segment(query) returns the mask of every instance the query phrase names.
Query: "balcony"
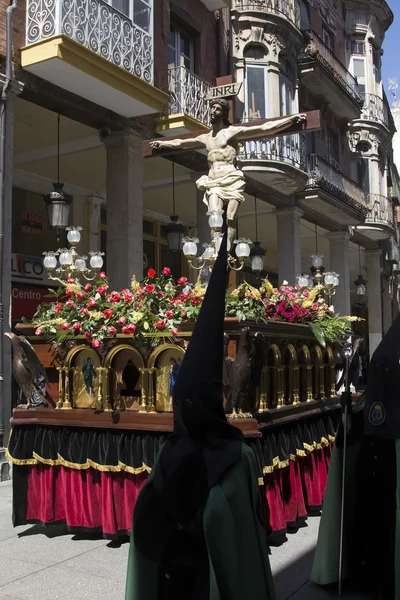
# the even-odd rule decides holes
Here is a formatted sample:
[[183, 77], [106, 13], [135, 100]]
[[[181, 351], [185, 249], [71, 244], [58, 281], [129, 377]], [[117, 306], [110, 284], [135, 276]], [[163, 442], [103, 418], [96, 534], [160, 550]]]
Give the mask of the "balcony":
[[373, 94], [365, 94], [364, 103], [361, 114], [361, 118], [367, 120], [373, 121], [380, 124], [389, 129], [389, 115], [390, 109], [381, 97]]
[[301, 27], [301, 19], [300, 6], [297, 0], [232, 0], [232, 11], [238, 11], [256, 13], [263, 13], [283, 18], [288, 21], [296, 27], [299, 31]]
[[340, 118], [354, 119], [359, 118], [363, 100], [358, 91], [357, 82], [344, 65], [339, 61], [335, 55], [324, 43], [318, 35], [313, 32], [309, 34], [309, 42], [304, 52], [299, 56], [299, 73], [303, 85], [316, 96], [323, 96], [329, 101], [330, 109]]
[[365, 226], [358, 227], [362, 234], [375, 241], [379, 241], [393, 237], [396, 228], [394, 206], [387, 196], [376, 194], [367, 194], [367, 200], [368, 214], [365, 220]]
[[339, 165], [333, 160], [313, 154], [307, 158], [308, 181], [305, 190], [300, 194], [299, 205], [303, 208], [319, 217], [339, 225], [355, 225], [363, 223], [368, 213], [368, 208], [365, 201], [365, 195], [362, 189], [352, 180], [341, 172]]
[[209, 103], [205, 101], [205, 97], [212, 86], [189, 70], [182, 66], [169, 69], [161, 73], [160, 88], [168, 90], [169, 98], [165, 110], [166, 115], [157, 121], [156, 131], [164, 135], [176, 135], [208, 128], [210, 125], [210, 107]]
[[282, 135], [274, 138], [264, 138], [247, 141], [240, 147], [238, 156], [242, 169], [248, 177], [260, 182], [279, 192], [285, 191], [285, 194], [292, 194], [304, 188], [306, 181], [306, 163], [303, 134]]
[[230, 7], [230, 0], [201, 0], [201, 2], [205, 5], [208, 10], [213, 11], [223, 8]]
[[21, 50], [21, 64], [27, 70], [58, 86], [127, 117], [138, 116], [162, 111], [167, 98], [165, 94], [153, 86], [153, 49], [152, 26], [152, 6], [148, 4], [147, 23], [142, 23], [144, 29], [102, 0], [27, 0], [26, 46]]

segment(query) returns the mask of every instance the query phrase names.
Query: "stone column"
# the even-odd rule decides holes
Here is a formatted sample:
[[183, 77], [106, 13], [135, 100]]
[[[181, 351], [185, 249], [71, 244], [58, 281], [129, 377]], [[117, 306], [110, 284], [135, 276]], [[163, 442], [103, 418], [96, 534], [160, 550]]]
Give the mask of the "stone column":
[[367, 285], [368, 307], [369, 350], [371, 358], [374, 351], [382, 339], [382, 304], [381, 281], [381, 249], [366, 250]]
[[288, 281], [290, 285], [295, 285], [297, 276], [301, 274], [301, 248], [300, 225], [300, 220], [304, 212], [297, 207], [293, 206], [281, 211], [276, 211], [277, 225], [278, 253], [278, 270], [279, 286], [284, 280]]
[[122, 289], [130, 286], [131, 279], [134, 274], [138, 280], [142, 279], [143, 273], [143, 176], [141, 142], [139, 138], [126, 131], [118, 131], [113, 133], [104, 140], [107, 153], [107, 263], [109, 267], [110, 286], [114, 289]]
[[104, 199], [95, 195], [90, 195], [86, 197], [85, 208], [85, 220], [86, 242], [86, 252], [92, 251], [100, 251], [100, 223], [101, 205]]
[[383, 327], [383, 334], [386, 334], [392, 323], [393, 319], [393, 310], [392, 295], [393, 285], [390, 276], [383, 276], [381, 280], [382, 288], [382, 305]]
[[335, 310], [342, 315], [350, 315], [351, 310], [350, 291], [349, 249], [349, 242], [351, 235], [345, 231], [331, 233], [327, 236], [330, 241], [330, 270], [339, 274], [339, 286], [336, 291], [336, 293], [332, 300]]

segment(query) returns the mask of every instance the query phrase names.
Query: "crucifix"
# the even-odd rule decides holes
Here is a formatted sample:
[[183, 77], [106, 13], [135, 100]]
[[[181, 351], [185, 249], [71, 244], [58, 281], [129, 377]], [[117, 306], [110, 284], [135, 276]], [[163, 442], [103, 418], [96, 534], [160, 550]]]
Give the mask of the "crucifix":
[[197, 180], [196, 184], [199, 190], [204, 190], [204, 201], [210, 213], [226, 210], [226, 214], [228, 229], [228, 245], [230, 249], [235, 233], [235, 223], [240, 204], [244, 201], [245, 175], [237, 166], [238, 143], [242, 140], [270, 137], [285, 133], [292, 133], [303, 130], [312, 131], [320, 128], [320, 112], [316, 111], [266, 120], [259, 120], [244, 124], [231, 125], [228, 118], [230, 106], [226, 100], [222, 99], [211, 100], [211, 130], [206, 133], [201, 131], [161, 140], [159, 139], [142, 142], [142, 155], [144, 159], [153, 156], [165, 156], [182, 149], [206, 148], [209, 171], [208, 175], [204, 175]]

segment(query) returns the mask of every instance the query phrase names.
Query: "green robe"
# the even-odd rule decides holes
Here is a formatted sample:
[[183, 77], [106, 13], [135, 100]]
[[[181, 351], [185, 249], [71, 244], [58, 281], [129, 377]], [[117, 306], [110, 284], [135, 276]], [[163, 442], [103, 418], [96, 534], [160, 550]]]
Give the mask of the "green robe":
[[[253, 451], [243, 444], [241, 459], [226, 472], [219, 483], [211, 488], [203, 516], [204, 533], [208, 551], [210, 572], [210, 600], [242, 600], [246, 598], [253, 600], [274, 600], [275, 596], [266, 543], [266, 534], [258, 519], [259, 490], [256, 463]], [[131, 533], [125, 600], [158, 600], [158, 565], [144, 558], [135, 547], [133, 537]], [[153, 471], [158, 467], [156, 462]]]
[[[325, 585], [338, 582], [339, 576], [339, 558], [343, 451], [334, 444], [324, 500], [318, 539], [312, 572], [311, 579], [316, 584]], [[357, 474], [362, 465], [363, 457], [363, 451], [362, 417], [363, 404], [355, 409], [354, 427], [360, 427], [360, 433], [355, 440], [350, 441], [347, 449], [346, 488], [345, 505], [343, 567], [343, 579], [352, 578], [359, 551], [360, 526], [367, 529], [375, 527], [372, 522], [375, 515], [371, 514], [371, 522], [367, 517], [361, 524], [357, 518], [363, 498], [357, 495]], [[390, 475], [395, 478], [396, 502], [394, 513], [394, 521], [389, 524], [395, 530], [394, 541], [394, 585], [395, 595], [389, 600], [400, 600], [400, 440], [395, 440], [395, 466]], [[377, 514], [385, 511], [385, 503], [374, 506]], [[382, 548], [378, 545], [373, 549], [377, 553], [382, 553]]]

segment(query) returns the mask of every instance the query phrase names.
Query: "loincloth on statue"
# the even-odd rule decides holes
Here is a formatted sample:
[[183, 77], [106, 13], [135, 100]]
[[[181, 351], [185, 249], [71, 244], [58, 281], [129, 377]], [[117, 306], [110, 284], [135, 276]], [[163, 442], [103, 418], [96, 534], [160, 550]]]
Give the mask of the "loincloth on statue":
[[244, 197], [245, 181], [244, 175], [241, 170], [237, 170], [216, 179], [211, 179], [206, 175], [199, 178], [196, 183], [198, 190], [205, 190], [203, 202], [208, 206], [208, 197], [213, 194], [217, 196], [225, 202], [229, 202], [231, 200], [235, 200], [242, 203], [245, 199]]

